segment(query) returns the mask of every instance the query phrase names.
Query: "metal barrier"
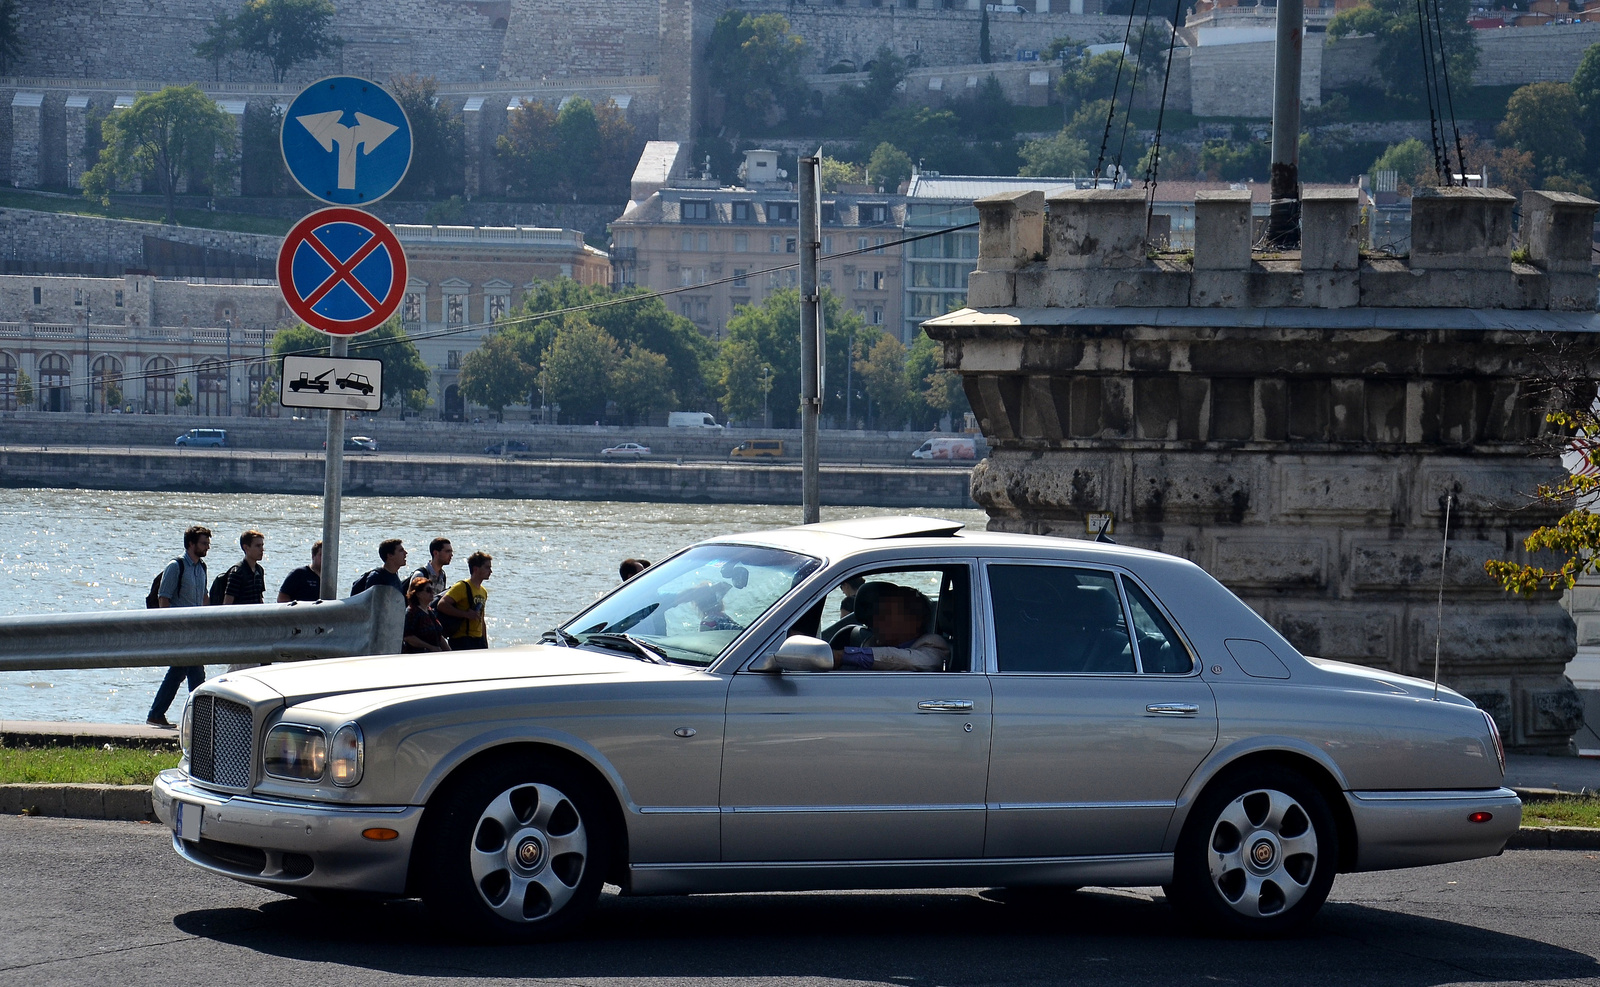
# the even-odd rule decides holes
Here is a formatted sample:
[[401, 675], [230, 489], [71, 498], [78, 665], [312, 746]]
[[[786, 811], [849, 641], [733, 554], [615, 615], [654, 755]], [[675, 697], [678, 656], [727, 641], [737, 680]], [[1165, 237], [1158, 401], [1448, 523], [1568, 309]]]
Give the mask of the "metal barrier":
[[265, 663], [400, 652], [406, 606], [400, 594], [387, 587], [375, 587], [347, 600], [306, 603], [180, 608], [0, 617], [0, 672], [80, 668], [146, 667]]

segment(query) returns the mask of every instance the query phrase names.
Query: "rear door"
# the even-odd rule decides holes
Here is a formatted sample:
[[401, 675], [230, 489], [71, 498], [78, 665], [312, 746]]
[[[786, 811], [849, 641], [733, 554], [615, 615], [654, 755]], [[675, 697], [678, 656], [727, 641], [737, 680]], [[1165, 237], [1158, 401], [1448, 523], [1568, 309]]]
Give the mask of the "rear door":
[[1148, 592], [1125, 574], [1108, 568], [994, 560], [985, 566], [986, 596], [991, 609], [989, 650], [994, 713], [986, 855], [993, 858], [1159, 853], [1180, 791], [1217, 740], [1217, 712], [1210, 689], [1200, 678], [1190, 650]]

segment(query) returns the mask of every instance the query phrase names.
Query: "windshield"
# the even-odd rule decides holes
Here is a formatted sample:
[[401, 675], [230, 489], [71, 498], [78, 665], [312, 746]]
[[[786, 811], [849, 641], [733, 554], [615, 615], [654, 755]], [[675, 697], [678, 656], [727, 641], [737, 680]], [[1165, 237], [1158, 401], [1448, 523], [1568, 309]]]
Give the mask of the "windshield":
[[628, 650], [625, 641], [619, 648], [616, 635], [628, 635], [672, 662], [708, 666], [746, 629], [821, 565], [817, 559], [774, 549], [732, 545], [702, 545], [645, 570], [601, 602], [561, 627], [572, 643], [585, 644], [595, 635], [595, 645], [612, 650]]

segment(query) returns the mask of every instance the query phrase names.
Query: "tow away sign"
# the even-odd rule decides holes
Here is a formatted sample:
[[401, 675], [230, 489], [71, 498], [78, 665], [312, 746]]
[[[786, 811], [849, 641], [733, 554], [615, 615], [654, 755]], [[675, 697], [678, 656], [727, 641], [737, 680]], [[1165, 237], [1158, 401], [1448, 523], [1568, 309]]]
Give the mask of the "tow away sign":
[[280, 401], [284, 407], [376, 412], [382, 409], [382, 361], [373, 359], [336, 358], [317, 356], [285, 356], [283, 362]]

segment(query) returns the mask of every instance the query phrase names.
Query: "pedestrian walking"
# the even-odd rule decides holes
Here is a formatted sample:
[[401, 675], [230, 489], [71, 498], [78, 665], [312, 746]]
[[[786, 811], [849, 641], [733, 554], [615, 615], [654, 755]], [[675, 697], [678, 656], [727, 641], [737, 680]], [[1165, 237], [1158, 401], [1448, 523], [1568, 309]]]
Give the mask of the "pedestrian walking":
[[319, 538], [312, 546], [310, 564], [295, 569], [286, 577], [278, 592], [277, 603], [302, 602], [313, 602], [320, 599], [320, 589], [322, 562], [322, 542]]
[[351, 589], [351, 596], [356, 595], [374, 586], [389, 586], [404, 596], [407, 589], [398, 574], [407, 562], [407, 552], [400, 539], [388, 539], [381, 542], [378, 547], [381, 565], [365, 573], [354, 582]]
[[264, 571], [259, 563], [264, 556], [264, 534], [252, 529], [240, 534], [240, 544], [243, 555], [242, 561], [228, 570], [222, 601], [222, 605], [264, 604], [265, 584]]
[[629, 558], [622, 561], [619, 566], [619, 577], [625, 582], [645, 569], [651, 564], [649, 560], [634, 558]]
[[[453, 559], [453, 548], [448, 538], [436, 537], [429, 543], [430, 561], [414, 571], [407, 581], [408, 586], [417, 578], [426, 579], [432, 588], [434, 597], [442, 596], [449, 584], [445, 572], [445, 568]], [[409, 597], [409, 587], [407, 591]]]
[[451, 649], [443, 633], [442, 624], [431, 607], [435, 598], [432, 586], [426, 579], [421, 577], [411, 580], [407, 590], [407, 608], [403, 636], [402, 653], [426, 653], [447, 651]]
[[[208, 579], [204, 558], [209, 552], [211, 531], [203, 526], [195, 525], [183, 532], [184, 554], [173, 559], [163, 571], [158, 592], [158, 608], [206, 606]], [[147, 717], [147, 724], [165, 728], [174, 726], [166, 717], [180, 684], [186, 680], [191, 693], [206, 679], [204, 665], [170, 667], [157, 691]]]
[[477, 550], [468, 558], [469, 578], [456, 583], [438, 600], [436, 608], [441, 617], [455, 622], [455, 628], [450, 628], [449, 641], [452, 650], [487, 649], [485, 613], [488, 591], [482, 584], [492, 573], [492, 556]]

